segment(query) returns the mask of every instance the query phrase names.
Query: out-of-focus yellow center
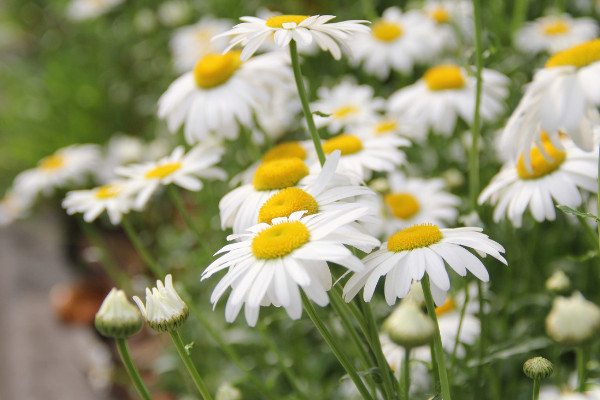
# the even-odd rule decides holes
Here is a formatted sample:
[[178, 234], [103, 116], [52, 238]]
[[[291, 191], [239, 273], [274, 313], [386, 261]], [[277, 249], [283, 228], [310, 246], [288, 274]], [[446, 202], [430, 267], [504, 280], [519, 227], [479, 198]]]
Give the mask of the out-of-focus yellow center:
[[373, 24], [372, 29], [372, 35], [377, 39], [381, 41], [387, 42], [391, 42], [395, 40], [403, 34], [403, 30], [401, 26], [395, 23], [386, 22], [381, 20]]
[[253, 240], [251, 246], [252, 252], [257, 259], [273, 259], [283, 257], [287, 255], [296, 249], [308, 242], [310, 235], [307, 227], [299, 221], [293, 222], [286, 222], [275, 225], [259, 233]]
[[362, 141], [357, 137], [352, 135], [342, 134], [328, 140], [323, 143], [323, 151], [328, 154], [336, 150], [340, 150], [342, 155], [348, 155], [356, 153], [363, 149]]
[[409, 219], [419, 212], [420, 206], [419, 202], [415, 197], [410, 194], [406, 193], [389, 193], [384, 196], [384, 201], [387, 205], [394, 216], [395, 217], [401, 219]]
[[288, 158], [270, 161], [259, 166], [256, 171], [252, 183], [255, 189], [259, 191], [281, 189], [296, 185], [300, 180], [309, 174], [308, 168], [301, 159], [293, 157], [294, 158]]
[[454, 301], [450, 296], [443, 305], [435, 308], [436, 315], [439, 316], [443, 315], [456, 309], [456, 305]]
[[555, 54], [549, 58], [545, 66], [546, 68], [569, 65], [579, 68], [600, 60], [600, 39], [596, 39], [577, 45], [571, 48]]
[[359, 112], [360, 110], [357, 106], [353, 105], [349, 105], [338, 108], [333, 113], [333, 117], [341, 118], [345, 117], [351, 114], [355, 114]]
[[427, 247], [438, 242], [442, 239], [442, 233], [436, 225], [430, 224], [420, 224], [401, 230], [390, 236], [387, 246], [388, 251], [394, 252], [409, 251], [418, 248]]
[[543, 33], [546, 35], [551, 36], [558, 35], [566, 33], [570, 30], [570, 26], [566, 23], [565, 22], [560, 20], [557, 20], [544, 24], [543, 29]]
[[383, 120], [385, 121], [378, 122], [375, 126], [375, 132], [377, 135], [386, 134], [395, 131], [397, 128], [398, 124], [396, 121], [392, 120]]
[[266, 26], [273, 28], [283, 28], [283, 23], [295, 23], [298, 25], [310, 16], [304, 15], [279, 15], [271, 17], [266, 20]]
[[294, 157], [301, 159], [305, 159], [307, 155], [305, 149], [301, 146], [299, 142], [287, 142], [281, 143], [270, 149], [263, 155], [262, 160], [263, 163], [279, 159]]
[[38, 165], [40, 169], [47, 171], [55, 170], [63, 166], [65, 162], [64, 156], [57, 154], [53, 154], [41, 160]]
[[547, 156], [536, 146], [531, 149], [530, 154], [530, 159], [531, 173], [526, 166], [523, 153], [521, 155], [517, 164], [517, 173], [521, 179], [537, 179], [553, 172], [559, 168], [566, 158], [566, 152], [559, 150], [554, 147], [546, 134], [542, 134], [542, 145]]
[[240, 67], [242, 63], [240, 59], [240, 51], [231, 51], [225, 54], [209, 54], [204, 56], [196, 65], [193, 72], [195, 81], [198, 87], [205, 89], [208, 89], [216, 87], [228, 81], [231, 77]]
[[162, 179], [170, 175], [181, 168], [181, 162], [172, 162], [174, 163], [169, 163], [157, 166], [146, 173], [145, 176], [146, 179]]
[[121, 185], [115, 184], [108, 184], [110, 185], [105, 185], [97, 188], [95, 192], [95, 197], [99, 199], [105, 199], [113, 197], [119, 194], [121, 190]]
[[450, 19], [450, 15], [447, 10], [443, 7], [440, 6], [433, 9], [428, 12], [429, 17], [438, 23], [447, 23]]
[[445, 90], [460, 89], [465, 86], [465, 81], [461, 69], [455, 65], [445, 64], [447, 65], [441, 65], [430, 68], [426, 71], [423, 77], [429, 89], [433, 91], [440, 91]]
[[294, 212], [306, 210], [308, 215], [315, 214], [318, 210], [318, 204], [312, 195], [299, 188], [293, 187], [288, 187], [273, 195], [264, 203], [259, 212], [258, 223], [271, 223], [272, 219], [280, 217], [288, 217]]

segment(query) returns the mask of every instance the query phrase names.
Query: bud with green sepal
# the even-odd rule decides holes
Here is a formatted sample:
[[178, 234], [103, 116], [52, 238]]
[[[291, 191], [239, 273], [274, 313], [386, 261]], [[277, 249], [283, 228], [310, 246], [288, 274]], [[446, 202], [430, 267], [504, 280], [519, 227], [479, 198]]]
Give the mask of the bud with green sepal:
[[188, 308], [186, 304], [179, 296], [175, 290], [172, 283], [172, 277], [169, 273], [165, 278], [164, 286], [160, 280], [157, 280], [157, 286], [151, 290], [146, 287], [146, 303], [145, 307], [140, 297], [134, 296], [133, 298], [146, 321], [151, 328], [160, 332], [171, 332], [177, 330], [186, 320], [189, 314]]
[[524, 363], [523, 370], [526, 376], [534, 381], [533, 390], [533, 400], [538, 400], [539, 398], [540, 384], [542, 380], [552, 375], [553, 371], [553, 367], [552, 363], [548, 360], [542, 357], [535, 357], [528, 360]]
[[126, 338], [135, 334], [142, 328], [142, 317], [137, 309], [127, 298], [123, 291], [115, 288], [113, 288], [106, 297], [103, 302], [95, 317], [95, 328], [104, 336], [112, 338]]

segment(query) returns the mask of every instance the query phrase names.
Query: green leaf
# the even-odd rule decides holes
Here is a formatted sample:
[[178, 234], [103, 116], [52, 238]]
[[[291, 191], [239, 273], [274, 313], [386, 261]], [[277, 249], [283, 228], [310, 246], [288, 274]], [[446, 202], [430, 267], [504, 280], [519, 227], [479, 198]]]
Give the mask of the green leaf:
[[195, 345], [195, 342], [193, 341], [185, 345], [186, 354], [191, 355], [191, 351]]
[[[537, 337], [514, 346], [500, 349], [497, 351], [493, 351], [486, 357], [481, 360], [481, 364], [487, 364], [497, 360], [503, 360], [511, 357], [528, 353], [532, 351], [542, 349], [549, 346], [553, 343], [548, 337]], [[474, 367], [480, 364], [479, 360], [473, 360], [468, 363], [468, 367]]]
[[322, 117], [329, 117], [333, 114], [328, 114], [318, 111], [313, 111], [312, 114]]
[[583, 212], [579, 211], [567, 206], [563, 205], [557, 205], [556, 207], [560, 210], [567, 214], [571, 214], [582, 218], [589, 218], [593, 219], [597, 221], [600, 221], [600, 219], [596, 216], [590, 213]]
[[567, 258], [576, 262], [582, 262], [594, 258], [598, 256], [598, 251], [596, 250], [589, 250], [589, 251], [581, 255], [567, 255]]

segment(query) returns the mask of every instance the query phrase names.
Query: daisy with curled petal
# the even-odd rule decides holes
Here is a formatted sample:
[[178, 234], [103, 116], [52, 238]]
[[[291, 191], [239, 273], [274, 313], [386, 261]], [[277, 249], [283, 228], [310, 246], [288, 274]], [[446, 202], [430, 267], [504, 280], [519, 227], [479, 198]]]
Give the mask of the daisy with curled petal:
[[333, 262], [353, 271], [363, 270], [363, 263], [344, 245], [376, 246], [378, 241], [373, 237], [355, 232], [347, 234], [341, 228], [364, 215], [369, 210], [363, 209], [355, 209], [349, 212], [342, 210], [306, 215], [304, 211], [294, 212], [288, 217], [275, 218], [271, 223], [261, 223], [249, 229], [249, 233], [228, 236], [228, 240], [238, 240], [221, 248], [217, 254], [226, 253], [209, 265], [202, 275], [201, 280], [205, 280], [215, 273], [224, 269], [229, 269], [227, 273], [216, 286], [211, 296], [211, 303], [216, 304], [230, 286], [232, 289], [225, 308], [225, 317], [228, 322], [234, 321], [243, 306], [247, 323], [251, 326], [255, 326], [259, 313], [260, 307], [269, 305], [282, 306], [293, 320], [300, 318], [302, 311], [301, 288], [309, 299], [321, 306], [326, 306], [329, 302], [327, 292], [332, 286], [332, 278], [327, 262]]
[[229, 31], [217, 36], [231, 36], [230, 45], [226, 51], [238, 45], [242, 46], [241, 60], [247, 60], [268, 39], [272, 39], [278, 47], [287, 46], [293, 39], [300, 46], [306, 46], [314, 41], [322, 50], [330, 52], [336, 60], [341, 58], [341, 45], [346, 51], [351, 52], [347, 43], [352, 34], [359, 32], [367, 32], [371, 29], [363, 24], [370, 22], [363, 20], [352, 20], [333, 23], [327, 23], [336, 16], [330, 15], [315, 15], [311, 16], [297, 15], [277, 15], [266, 19], [246, 16], [239, 19], [243, 22], [235, 26]]
[[582, 204], [582, 198], [579, 188], [597, 194], [598, 164], [598, 155], [595, 151], [591, 152], [585, 152], [575, 146], [572, 141], [567, 138], [561, 138], [561, 150], [554, 146], [546, 134], [542, 134], [541, 142], [543, 147], [543, 152], [538, 145], [529, 152], [529, 166], [525, 160], [523, 153], [517, 162], [507, 162], [481, 193], [478, 200], [479, 204], [488, 202], [495, 206], [493, 219], [497, 223], [505, 214], [515, 227], [521, 227], [523, 214], [528, 208], [536, 221], [554, 220], [556, 216], [555, 203], [575, 208]]
[[225, 54], [208, 54], [198, 61], [193, 70], [184, 74], [173, 82], [158, 101], [158, 117], [166, 120], [170, 132], [176, 132], [183, 124], [186, 141], [190, 144], [204, 141], [213, 134], [220, 138], [234, 139], [238, 137], [239, 125], [253, 126], [253, 112], [259, 104], [268, 102], [273, 91], [293, 84], [292, 73], [287, 55], [281, 54], [265, 54], [242, 63], [239, 50]]
[[[467, 70], [454, 64], [445, 64], [429, 68], [420, 80], [414, 84], [403, 88], [395, 92], [388, 101], [388, 108], [391, 113], [396, 114], [418, 124], [423, 124], [435, 132], [449, 137], [454, 131], [459, 116], [468, 124], [473, 124], [476, 94], [476, 77], [468, 74]], [[509, 79], [501, 73], [485, 68], [482, 72], [483, 85], [480, 111], [483, 121], [492, 121], [499, 117], [505, 110], [504, 102], [509, 92], [508, 87]]]
[[514, 40], [517, 48], [524, 52], [533, 54], [545, 51], [553, 54], [586, 41], [593, 39], [598, 35], [598, 24], [591, 18], [573, 18], [568, 14], [541, 17], [533, 21], [525, 23], [523, 27], [516, 32]]
[[499, 254], [505, 250], [501, 245], [481, 233], [482, 229], [477, 227], [471, 227], [440, 229], [434, 224], [421, 224], [404, 229], [390, 236], [387, 242], [383, 243], [380, 249], [368, 255], [362, 260], [366, 267], [363, 271], [356, 273], [349, 279], [344, 288], [344, 298], [349, 302], [364, 287], [363, 297], [366, 302], [370, 301], [380, 277], [386, 276], [384, 291], [386, 302], [390, 305], [394, 304], [397, 298], [403, 298], [408, 295], [412, 282], [422, 280], [426, 272], [430, 280], [434, 300], [437, 305], [442, 305], [451, 286], [445, 263], [461, 276], [465, 276], [468, 270], [483, 282], [489, 281], [489, 274], [481, 261], [464, 247], [468, 247], [480, 253], [488, 254], [506, 264], [506, 260]]
[[185, 155], [183, 146], [178, 146], [171, 154], [155, 162], [149, 162], [141, 164], [134, 164], [117, 168], [117, 174], [130, 180], [136, 192], [135, 209], [142, 209], [155, 191], [161, 186], [165, 186], [173, 183], [185, 189], [192, 191], [200, 191], [204, 184], [197, 178], [203, 178], [224, 180], [228, 176], [222, 169], [213, 166], [221, 160], [224, 149], [204, 146], [196, 146]]
[[502, 135], [503, 147], [508, 148], [515, 158], [525, 151], [526, 158], [535, 141], [539, 147], [541, 143], [540, 130], [545, 131], [555, 146], [560, 146], [559, 132], [570, 137], [577, 146], [586, 151], [591, 151], [595, 146], [593, 127], [600, 124], [600, 115], [597, 109], [600, 104], [600, 39], [595, 39], [555, 54], [548, 59], [544, 68], [536, 72], [532, 81], [527, 87], [524, 95], [516, 108], [508, 120]]

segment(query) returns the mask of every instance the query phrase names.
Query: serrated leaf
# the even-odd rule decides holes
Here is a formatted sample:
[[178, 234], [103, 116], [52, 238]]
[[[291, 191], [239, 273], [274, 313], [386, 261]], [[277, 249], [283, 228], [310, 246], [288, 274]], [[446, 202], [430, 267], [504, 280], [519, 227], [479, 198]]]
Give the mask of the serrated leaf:
[[318, 111], [313, 111], [312, 114], [322, 117], [329, 117], [333, 114], [329, 114]]
[[578, 217], [585, 218], [589, 218], [593, 219], [597, 221], [600, 221], [600, 219], [596, 216], [590, 213], [583, 212], [579, 211], [567, 206], [563, 205], [557, 205], [556, 207], [560, 210], [565, 213], [574, 215]]

